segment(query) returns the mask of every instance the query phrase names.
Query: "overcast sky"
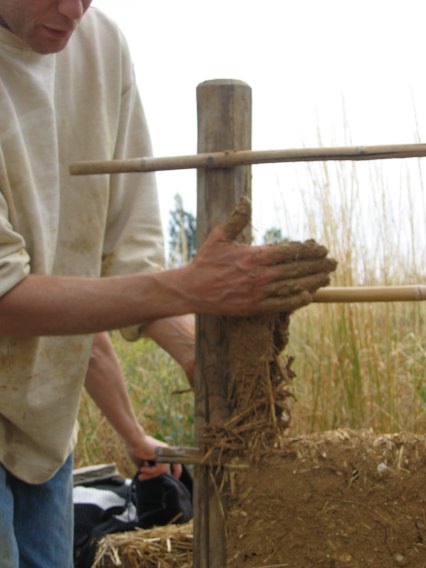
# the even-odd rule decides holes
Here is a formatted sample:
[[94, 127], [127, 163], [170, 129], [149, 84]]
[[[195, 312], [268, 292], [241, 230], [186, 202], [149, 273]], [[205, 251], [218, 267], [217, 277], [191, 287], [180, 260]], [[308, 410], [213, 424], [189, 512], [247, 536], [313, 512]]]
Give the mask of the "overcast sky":
[[[202, 81], [219, 78], [235, 78], [246, 82], [253, 88], [253, 148], [261, 150], [319, 145], [318, 130], [323, 146], [393, 144], [426, 141], [426, 3], [421, 0], [182, 0], [94, 0], [94, 4], [118, 22], [129, 42], [142, 98], [148, 118], [156, 156], [196, 153], [196, 121], [195, 88]], [[254, 225], [260, 228], [281, 224], [280, 205], [292, 179], [289, 165], [254, 166]], [[188, 209], [195, 209], [195, 174], [191, 172], [167, 172], [158, 176], [164, 224], [166, 228], [174, 194], [180, 192]]]

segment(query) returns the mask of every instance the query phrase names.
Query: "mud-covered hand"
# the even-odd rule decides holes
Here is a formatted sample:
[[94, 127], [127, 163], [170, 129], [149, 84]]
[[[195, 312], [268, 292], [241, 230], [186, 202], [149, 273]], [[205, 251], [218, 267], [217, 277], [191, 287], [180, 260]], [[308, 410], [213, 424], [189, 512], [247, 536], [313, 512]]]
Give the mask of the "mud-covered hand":
[[186, 284], [184, 288], [188, 296], [187, 300], [196, 306], [194, 311], [199, 313], [229, 315], [248, 315], [269, 312], [291, 312], [311, 302], [313, 293], [330, 282], [330, 273], [336, 269], [337, 261], [327, 257], [328, 253], [326, 248], [312, 240], [301, 242], [285, 242], [272, 245], [252, 246], [237, 244], [234, 240], [250, 220], [250, 202], [243, 198], [225, 223], [212, 231], [199, 250], [193, 262], [187, 267]]

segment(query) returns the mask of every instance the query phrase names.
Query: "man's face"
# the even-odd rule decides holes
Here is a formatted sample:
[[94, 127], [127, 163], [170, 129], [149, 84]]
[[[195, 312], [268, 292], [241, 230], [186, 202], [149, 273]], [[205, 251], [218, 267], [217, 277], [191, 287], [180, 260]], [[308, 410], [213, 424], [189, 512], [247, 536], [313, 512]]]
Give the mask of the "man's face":
[[35, 51], [42, 54], [59, 52], [64, 48], [78, 23], [90, 5], [92, 0], [0, 0], [0, 25], [9, 29]]

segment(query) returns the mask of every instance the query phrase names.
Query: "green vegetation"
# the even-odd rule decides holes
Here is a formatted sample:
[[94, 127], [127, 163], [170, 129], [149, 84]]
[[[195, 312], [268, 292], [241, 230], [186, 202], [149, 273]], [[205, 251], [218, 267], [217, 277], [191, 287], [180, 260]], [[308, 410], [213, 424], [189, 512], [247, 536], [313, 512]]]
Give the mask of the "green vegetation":
[[[286, 353], [294, 356], [296, 401], [293, 411], [293, 434], [344, 427], [373, 429], [379, 432], [406, 430], [423, 433], [426, 426], [426, 354], [425, 333], [426, 303], [312, 304], [292, 316], [289, 344]], [[332, 284], [345, 286], [360, 285], [425, 284], [425, 198], [421, 166], [416, 170], [417, 159], [406, 165], [393, 161], [384, 165], [339, 163], [296, 166], [305, 181], [298, 191], [299, 203], [283, 200], [282, 227], [271, 229], [266, 235], [271, 238], [279, 234], [289, 235], [291, 239], [314, 238], [328, 246], [332, 255], [340, 262]], [[193, 397], [191, 393], [172, 394], [187, 387], [185, 378], [174, 362], [149, 340], [128, 345], [114, 334], [114, 341], [127, 378], [132, 399], [140, 420], [150, 433], [172, 444], [192, 444], [192, 419]], [[77, 464], [114, 461], [126, 468], [126, 457], [121, 444], [107, 427], [89, 400], [84, 396], [80, 416], [80, 439], [77, 451]], [[173, 222], [175, 228], [183, 226], [179, 219], [191, 220], [182, 212]], [[306, 183], [306, 167], [311, 175]], [[298, 206], [300, 215], [293, 213]]]

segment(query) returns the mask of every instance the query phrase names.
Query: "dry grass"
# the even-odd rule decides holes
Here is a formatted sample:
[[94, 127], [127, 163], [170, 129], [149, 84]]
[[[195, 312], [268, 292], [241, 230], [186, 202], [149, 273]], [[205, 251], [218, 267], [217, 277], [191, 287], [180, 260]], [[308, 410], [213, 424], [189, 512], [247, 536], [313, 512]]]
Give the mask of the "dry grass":
[[[288, 352], [295, 355], [295, 388], [298, 401], [293, 421], [295, 432], [309, 432], [344, 427], [358, 428], [371, 427], [380, 432], [407, 430], [420, 433], [426, 427], [426, 349], [424, 339], [426, 303], [388, 303], [313, 305], [294, 314], [291, 322]], [[311, 236], [327, 245], [331, 253], [340, 262], [332, 283], [337, 286], [423, 284], [426, 280], [425, 234], [424, 229], [426, 202], [422, 168], [419, 159], [389, 162], [317, 164], [309, 165], [310, 182], [298, 189], [303, 212], [300, 218], [292, 214], [291, 204], [283, 202], [283, 234], [297, 234], [302, 238]]]
[[190, 568], [192, 564], [192, 544], [193, 540], [192, 529], [192, 522], [184, 525], [173, 525], [146, 530], [139, 529], [131, 532], [106, 536], [99, 543], [94, 563], [92, 568], [112, 568], [118, 566], [125, 568], [137, 568], [141, 567], [148, 568]]

